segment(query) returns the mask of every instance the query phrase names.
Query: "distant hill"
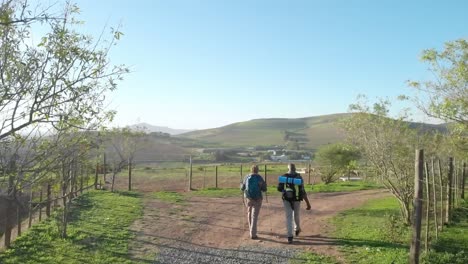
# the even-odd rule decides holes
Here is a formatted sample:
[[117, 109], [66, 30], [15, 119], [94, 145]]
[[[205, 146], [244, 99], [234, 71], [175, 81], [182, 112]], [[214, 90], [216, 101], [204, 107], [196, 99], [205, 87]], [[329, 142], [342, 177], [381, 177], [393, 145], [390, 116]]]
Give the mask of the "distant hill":
[[175, 129], [167, 127], [157, 126], [146, 123], [139, 123], [134, 125], [128, 126], [132, 129], [139, 129], [143, 128], [147, 133], [156, 132], [168, 133], [168, 134], [172, 135], [176, 135], [192, 131], [193, 130], [181, 129]]
[[[179, 137], [184, 137], [218, 144], [226, 146], [266, 146], [281, 145], [298, 144], [301, 149], [315, 149], [322, 145], [339, 141], [344, 140], [345, 136], [345, 132], [341, 129], [337, 123], [339, 120], [350, 116], [350, 113], [335, 114], [293, 119], [283, 118], [257, 119], [244, 122], [240, 122], [217, 128], [201, 130], [180, 134]], [[426, 130], [445, 130], [445, 125], [438, 125], [419, 123], [410, 123], [410, 127]]]
[[345, 136], [335, 122], [342, 118], [350, 114], [333, 114], [320, 116], [293, 119], [281, 118], [257, 119], [244, 122], [240, 122], [217, 128], [193, 131], [179, 135], [179, 136], [211, 142], [229, 146], [248, 146], [271, 145], [286, 145], [296, 142], [304, 148], [314, 149], [321, 145], [338, 141], [343, 140]]

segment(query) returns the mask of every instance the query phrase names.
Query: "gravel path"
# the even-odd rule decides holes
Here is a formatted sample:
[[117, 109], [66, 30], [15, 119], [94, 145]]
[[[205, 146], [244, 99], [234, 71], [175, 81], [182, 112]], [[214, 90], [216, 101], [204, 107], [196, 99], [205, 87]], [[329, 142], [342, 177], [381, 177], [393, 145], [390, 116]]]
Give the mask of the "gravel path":
[[236, 249], [221, 249], [203, 246], [194, 245], [189, 243], [180, 243], [176, 245], [168, 245], [160, 246], [159, 253], [155, 263], [162, 264], [174, 264], [172, 263], [185, 264], [220, 263], [227, 264], [248, 264], [271, 263], [278, 264], [289, 263], [289, 259], [295, 259], [299, 264], [301, 260], [295, 257], [300, 251], [293, 249], [285, 248], [281, 248], [247, 247], [243, 247]]

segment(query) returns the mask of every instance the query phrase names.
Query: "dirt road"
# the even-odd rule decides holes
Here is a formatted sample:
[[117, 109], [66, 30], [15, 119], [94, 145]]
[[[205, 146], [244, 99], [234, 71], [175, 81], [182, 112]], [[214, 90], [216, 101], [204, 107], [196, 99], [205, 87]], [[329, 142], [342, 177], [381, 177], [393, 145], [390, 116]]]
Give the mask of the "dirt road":
[[318, 193], [309, 195], [313, 210], [307, 211], [301, 207], [301, 226], [303, 231], [294, 241], [292, 245], [287, 244], [285, 220], [282, 202], [279, 195], [275, 194], [264, 199], [259, 218], [258, 229], [259, 240], [251, 240], [248, 235], [248, 225], [241, 197], [219, 198], [193, 197], [183, 204], [176, 205], [145, 197], [145, 209], [143, 218], [139, 220], [131, 227], [136, 234], [136, 238], [131, 247], [131, 251], [136, 259], [147, 259], [156, 254], [163, 248], [173, 248], [183, 243], [185, 248], [189, 245], [214, 249], [222, 249], [229, 250], [252, 246], [264, 248], [282, 248], [287, 247], [300, 250], [312, 251], [320, 254], [332, 256], [341, 261], [341, 256], [335, 245], [334, 239], [330, 236], [332, 226], [328, 223], [328, 219], [342, 211], [359, 206], [368, 200], [387, 195], [384, 190], [370, 190], [366, 191], [332, 193]]

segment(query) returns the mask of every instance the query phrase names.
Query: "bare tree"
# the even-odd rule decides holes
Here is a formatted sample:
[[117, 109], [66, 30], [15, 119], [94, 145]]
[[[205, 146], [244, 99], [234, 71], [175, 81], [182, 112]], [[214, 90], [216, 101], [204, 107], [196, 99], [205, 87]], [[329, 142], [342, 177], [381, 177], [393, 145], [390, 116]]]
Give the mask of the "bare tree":
[[[133, 131], [128, 128], [115, 128], [106, 132], [106, 139], [110, 142], [112, 151], [107, 155], [108, 159], [112, 161], [112, 178], [111, 189], [113, 192], [114, 188], [115, 178], [118, 173], [122, 171], [126, 166], [131, 166], [132, 166], [135, 155], [139, 149], [143, 147], [142, 143], [144, 138], [145, 133], [142, 131]], [[129, 191], [131, 188], [131, 167], [130, 167], [129, 172]]]
[[[397, 119], [393, 119], [388, 117], [390, 102], [387, 100], [382, 100], [370, 107], [363, 101], [350, 106], [350, 110], [354, 113], [351, 118], [347, 119], [343, 123], [351, 143], [359, 147], [364, 157], [374, 169], [377, 172], [378, 180], [399, 200], [401, 216], [406, 224], [411, 224], [410, 206], [412, 201], [414, 190], [414, 180], [413, 153], [415, 148], [418, 144], [418, 135], [414, 130], [410, 129], [408, 125], [405, 121], [405, 115]], [[364, 96], [359, 99], [366, 99]]]

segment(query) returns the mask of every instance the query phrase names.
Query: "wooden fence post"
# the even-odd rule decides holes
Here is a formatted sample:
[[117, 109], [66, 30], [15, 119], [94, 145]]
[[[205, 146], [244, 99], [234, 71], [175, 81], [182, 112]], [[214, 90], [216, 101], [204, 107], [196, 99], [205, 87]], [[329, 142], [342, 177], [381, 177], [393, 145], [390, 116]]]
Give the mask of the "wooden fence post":
[[243, 174], [243, 166], [241, 163], [240, 168], [240, 178], [242, 182]]
[[426, 197], [426, 212], [425, 216], [426, 220], [425, 226], [426, 224], [425, 237], [425, 251], [427, 254], [429, 247], [428, 248], [429, 241], [429, 233], [430, 219], [429, 214], [431, 206], [431, 201], [429, 181], [429, 174], [428, 163], [426, 162], [424, 163], [425, 167], [425, 177]]
[[311, 164], [309, 161], [308, 166], [308, 183], [310, 186], [311, 182]]
[[[21, 203], [21, 199], [18, 199], [16, 206], [17, 210], [16, 209], [17, 215], [17, 219], [16, 217], [17, 223], [17, 237], [19, 237], [20, 236], [22, 232], [21, 217], [21, 207], [18, 205]], [[16, 198], [20, 198], [22, 196], [22, 192], [20, 191], [17, 193], [18, 197]]]
[[189, 182], [188, 191], [191, 191], [192, 189], [192, 156], [190, 156], [189, 160], [190, 164], [189, 171]]
[[439, 231], [443, 231], [444, 221], [444, 206], [443, 201], [444, 195], [443, 190], [444, 190], [443, 186], [442, 173], [442, 168], [441, 164], [440, 159], [438, 159], [439, 177], [440, 196], [441, 200], [440, 213], [440, 224], [441, 230]]
[[94, 182], [95, 190], [99, 189], [98, 188], [98, 180], [99, 166], [99, 162], [96, 163], [95, 176]]
[[129, 157], [128, 162], [128, 191], [131, 191], [132, 189], [132, 161]]
[[218, 188], [218, 166], [215, 166], [215, 188]]
[[104, 153], [103, 156], [103, 163], [104, 161], [103, 167], [104, 179], [104, 183], [105, 185], [107, 180], [106, 178], [107, 174], [107, 170], [106, 157], [106, 153]]
[[41, 186], [40, 194], [39, 199], [39, 222], [43, 221], [42, 220], [42, 210], [43, 204], [42, 206], [43, 196], [43, 192], [42, 187], [44, 186]]
[[206, 168], [205, 167], [201, 167], [203, 168], [203, 189], [207, 188], [206, 187]]
[[265, 163], [264, 168], [264, 173], [265, 181], [265, 185], [267, 185], [267, 166]]
[[17, 237], [19, 237], [20, 236], [22, 232], [21, 219], [21, 210], [20, 206], [16, 205], [16, 212], [17, 228]]
[[14, 175], [13, 175], [16, 170], [16, 162], [13, 160], [11, 160], [9, 166], [9, 170], [8, 183], [7, 192], [5, 221], [4, 234], [4, 245], [7, 250], [10, 246], [11, 242], [11, 236], [13, 225], [13, 216], [15, 212], [14, 213], [13, 200], [14, 194], [16, 191], [15, 186]]
[[466, 162], [463, 162], [462, 170], [461, 185], [461, 199], [464, 199], [465, 197], [465, 192], [464, 194], [465, 187], [465, 183], [466, 177], [465, 179], [466, 173]]
[[28, 229], [31, 228], [32, 224], [33, 210], [34, 209], [33, 204], [33, 189], [31, 185], [30, 198], [29, 204], [28, 219], [29, 219], [28, 224]]
[[454, 159], [453, 169], [454, 167], [453, 176], [453, 184], [452, 203], [452, 209], [458, 206], [458, 169], [457, 164], [459, 163], [455, 160]]
[[46, 216], [49, 217], [50, 217], [51, 213], [51, 203], [52, 199], [51, 194], [52, 196], [51, 191], [51, 185], [49, 182], [47, 185], [47, 193], [46, 210]]
[[445, 223], [449, 224], [451, 219], [452, 201], [452, 195], [453, 195], [452, 191], [452, 187], [453, 183], [452, 184], [453, 170], [453, 158], [451, 157], [449, 157], [448, 171], [447, 190], [446, 212]]
[[431, 171], [432, 177], [433, 195], [433, 202], [434, 206], [433, 211], [434, 216], [435, 232], [435, 237], [437, 241], [438, 237], [438, 228], [437, 209], [437, 200], [435, 179], [434, 160], [434, 159], [432, 156], [431, 163]]
[[80, 195], [84, 194], [83, 193], [84, 181], [83, 169], [83, 165], [81, 165], [80, 168], [80, 188], [79, 192], [80, 190]]
[[422, 214], [423, 182], [424, 151], [421, 149], [416, 151], [415, 170], [415, 181], [414, 185], [415, 187], [414, 191], [413, 208], [414, 208], [412, 225], [412, 239], [411, 243], [409, 260], [410, 264], [419, 264], [420, 248], [421, 226]]

